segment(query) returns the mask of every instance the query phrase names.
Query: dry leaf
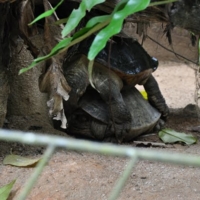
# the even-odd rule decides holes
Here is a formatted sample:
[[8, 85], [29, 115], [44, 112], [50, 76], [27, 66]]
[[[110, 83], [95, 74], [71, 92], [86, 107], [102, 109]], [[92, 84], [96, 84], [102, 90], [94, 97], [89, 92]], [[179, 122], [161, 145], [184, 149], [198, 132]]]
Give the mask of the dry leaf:
[[18, 155], [8, 155], [4, 158], [3, 163], [5, 165], [10, 165], [22, 167], [30, 166], [37, 163], [41, 158], [35, 158], [35, 159], [23, 157]]

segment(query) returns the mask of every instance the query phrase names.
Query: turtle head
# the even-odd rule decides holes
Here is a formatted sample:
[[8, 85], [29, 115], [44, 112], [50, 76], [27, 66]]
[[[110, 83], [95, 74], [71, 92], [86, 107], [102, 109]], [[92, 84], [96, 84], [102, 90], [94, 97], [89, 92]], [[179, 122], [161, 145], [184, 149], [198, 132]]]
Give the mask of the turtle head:
[[158, 67], [159, 63], [157, 59], [154, 57], [151, 58], [152, 63], [151, 61], [151, 66], [154, 72]]

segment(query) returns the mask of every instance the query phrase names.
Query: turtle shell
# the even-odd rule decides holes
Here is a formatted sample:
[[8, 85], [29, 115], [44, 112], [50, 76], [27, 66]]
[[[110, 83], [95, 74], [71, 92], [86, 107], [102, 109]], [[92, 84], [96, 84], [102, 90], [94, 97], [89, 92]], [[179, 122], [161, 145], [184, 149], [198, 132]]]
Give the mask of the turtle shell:
[[[114, 39], [108, 41], [104, 49], [96, 56], [95, 61], [100, 63], [104, 65], [106, 67], [110, 66], [112, 70], [118, 71], [121, 73], [129, 75], [134, 75], [146, 70], [151, 69], [154, 71], [157, 69], [158, 65], [158, 60], [155, 58], [150, 56], [139, 43], [135, 40], [131, 38], [126, 38], [114, 37]], [[81, 53], [87, 55], [87, 54], [92, 43], [94, 39], [94, 36], [92, 36], [80, 43], [78, 50], [78, 53]], [[109, 60], [109, 66], [108, 64], [108, 59]], [[111, 49], [110, 46], [110, 42], [111, 44]]]
[[[100, 136], [98, 130], [101, 129], [101, 126], [108, 124], [110, 120], [109, 111], [109, 106], [103, 101], [98, 93], [94, 90], [88, 90], [84, 95], [79, 102], [79, 105], [84, 112], [81, 112], [82, 118], [89, 119], [88, 116], [91, 116], [90, 120], [78, 121], [74, 124], [69, 124], [70, 132], [71, 134], [75, 135], [79, 132], [80, 133], [84, 133], [84, 136], [90, 136], [93, 138], [106, 138], [106, 135]], [[157, 123], [161, 115], [155, 108], [150, 105], [148, 101], [143, 98], [139, 91], [135, 88], [130, 88], [123, 91], [122, 92], [123, 99], [131, 113], [132, 119], [131, 128], [129, 132], [124, 134], [124, 141], [128, 141], [132, 140], [136, 137], [144, 133], [146, 133], [153, 129], [153, 128]], [[94, 133], [90, 130], [92, 121], [91, 118], [95, 120], [100, 122], [100, 126], [96, 128], [96, 133]]]

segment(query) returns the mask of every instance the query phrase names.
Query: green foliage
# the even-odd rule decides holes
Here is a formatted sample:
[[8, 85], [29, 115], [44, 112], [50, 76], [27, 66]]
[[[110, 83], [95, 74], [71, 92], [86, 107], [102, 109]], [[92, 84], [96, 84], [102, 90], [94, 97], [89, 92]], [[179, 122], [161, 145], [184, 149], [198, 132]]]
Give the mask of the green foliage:
[[28, 25], [31, 25], [40, 20], [44, 18], [52, 15], [55, 11], [64, 1], [65, 0], [61, 0], [55, 7], [45, 12], [40, 15]]
[[1, 188], [0, 189], [0, 199], [3, 200], [7, 200], [11, 191], [14, 184], [16, 180], [13, 180], [13, 181], [6, 185]]
[[124, 19], [129, 15], [142, 10], [146, 8], [149, 5], [150, 1], [150, 0], [137, 1], [133, 0], [123, 0], [118, 3], [113, 12], [111, 15], [111, 20], [108, 26], [107, 26], [98, 33], [93, 42], [90, 48], [90, 50], [88, 54], [88, 58], [89, 60], [93, 60], [96, 56], [105, 46], [109, 38], [118, 33], [121, 31]]
[[63, 40], [56, 45], [51, 51], [48, 55], [41, 57], [38, 58], [33, 60], [33, 62], [26, 68], [21, 69], [19, 72], [19, 74], [21, 74], [29, 70], [35, 66], [39, 63], [51, 57], [59, 52], [59, 50], [63, 49], [63, 48], [69, 44], [72, 39], [73, 38], [67, 38]]
[[159, 134], [160, 139], [165, 143], [169, 143], [182, 142], [188, 145], [189, 145], [193, 144], [197, 142], [197, 137], [196, 139], [193, 135], [177, 132], [171, 129], [164, 129], [160, 131]]
[[80, 4], [78, 9], [74, 9], [69, 17], [68, 22], [64, 28], [62, 32], [62, 36], [63, 38], [67, 36], [73, 29], [75, 29], [81, 20], [85, 15], [87, 10], [89, 11], [96, 5], [104, 2], [106, 0], [82, 0]]
[[[48, 55], [35, 59], [28, 67], [20, 70], [19, 74], [23, 73], [27, 71], [35, 66], [39, 63], [57, 54], [66, 50], [70, 47], [80, 42], [89, 36], [97, 32], [97, 34], [90, 48], [88, 55], [88, 60], [93, 60], [96, 56], [105, 46], [109, 38], [121, 31], [124, 19], [129, 15], [133, 14], [139, 11], [143, 10], [148, 6], [153, 6], [178, 1], [176, 0], [170, 0], [154, 2], [150, 4], [150, 0], [121, 0], [115, 7], [112, 13], [108, 15], [98, 16], [94, 17], [87, 22], [86, 26], [77, 32], [72, 36], [68, 38], [65, 38], [69, 33], [77, 27], [79, 23], [84, 17], [87, 11], [89, 11], [96, 5], [104, 2], [106, 0], [82, 0], [80, 4], [78, 9], [74, 9], [69, 17], [62, 20], [59, 20], [58, 24], [62, 22], [67, 22], [62, 32], [62, 36], [64, 39], [59, 42], [52, 50]], [[64, 0], [61, 0], [58, 5], [50, 10], [45, 12], [36, 18], [31, 24], [32, 24], [41, 19], [49, 16], [54, 13], [57, 8]]]
[[91, 62], [90, 60], [88, 67], [89, 81], [92, 87], [95, 88], [94, 84], [93, 86], [92, 76], [93, 66], [94, 60], [92, 60]]
[[[118, 3], [113, 11], [110, 15], [97, 16], [89, 20], [85, 27], [76, 33], [71, 37], [61, 40], [52, 50], [48, 55], [35, 59], [28, 67], [20, 70], [19, 74], [23, 73], [27, 71], [35, 66], [39, 63], [57, 54], [61, 51], [66, 51], [69, 47], [78, 43], [89, 36], [98, 31], [101, 30], [97, 35], [91, 46], [88, 56], [89, 60], [94, 60], [95, 56], [103, 49], [107, 42], [110, 37], [120, 32], [121, 30], [124, 19], [129, 15], [144, 9], [147, 7], [151, 0], [142, 0], [144, 1], [136, 0], [123, 0]], [[86, 10], [90, 11], [94, 6], [100, 3], [104, 2], [104, 0], [83, 0], [80, 4], [78, 9], [73, 11], [69, 17], [67, 23], [64, 28], [62, 32], [63, 37], [67, 36], [78, 24], [85, 15]], [[49, 14], [54, 12], [57, 7], [63, 2], [61, 1], [58, 5], [49, 12], [48, 11], [44, 13], [35, 19], [31, 24], [45, 17], [49, 16]], [[101, 28], [106, 27], [103, 29]]]
[[102, 16], [98, 16], [94, 17], [87, 22], [86, 27], [89, 28], [93, 27], [94, 26], [99, 23], [106, 22], [104, 21], [109, 21], [111, 19], [111, 15], [106, 15]]

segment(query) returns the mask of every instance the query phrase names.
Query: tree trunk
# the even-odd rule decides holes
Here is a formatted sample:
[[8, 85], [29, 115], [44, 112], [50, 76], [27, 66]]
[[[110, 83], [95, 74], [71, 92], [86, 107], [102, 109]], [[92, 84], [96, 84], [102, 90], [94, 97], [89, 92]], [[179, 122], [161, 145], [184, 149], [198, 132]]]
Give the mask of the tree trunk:
[[0, 11], [1, 15], [0, 24], [0, 128], [2, 127], [5, 120], [5, 116], [7, 111], [7, 100], [9, 92], [9, 88], [7, 76], [7, 67], [9, 63], [9, 56], [8, 56], [10, 51], [9, 46], [9, 37], [5, 35], [7, 35], [6, 31], [7, 27], [6, 18], [9, 11], [9, 5], [7, 4], [0, 4]]
[[7, 100], [9, 92], [9, 88], [7, 76], [5, 71], [4, 70], [0, 70], [0, 128], [2, 127], [4, 123], [7, 110]]
[[[22, 116], [37, 116], [42, 118], [48, 120], [48, 114], [46, 102], [47, 100], [47, 95], [40, 92], [38, 85], [38, 79], [41, 73], [42, 68], [42, 64], [20, 75], [18, 75], [20, 69], [25, 68], [32, 62], [33, 58], [31, 54], [27, 49], [27, 47], [21, 39], [16, 40], [16, 46], [12, 48], [12, 60], [10, 65], [9, 76], [10, 89], [10, 93], [8, 101], [8, 117], [13, 115]], [[38, 45], [41, 48], [43, 45], [43, 38], [40, 34], [33, 39], [33, 43]]]

